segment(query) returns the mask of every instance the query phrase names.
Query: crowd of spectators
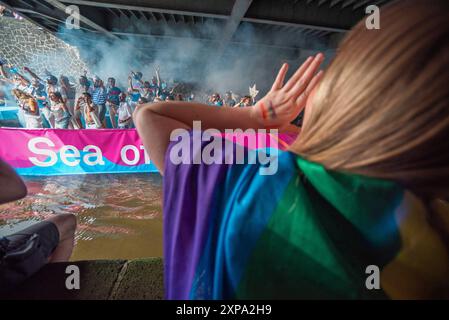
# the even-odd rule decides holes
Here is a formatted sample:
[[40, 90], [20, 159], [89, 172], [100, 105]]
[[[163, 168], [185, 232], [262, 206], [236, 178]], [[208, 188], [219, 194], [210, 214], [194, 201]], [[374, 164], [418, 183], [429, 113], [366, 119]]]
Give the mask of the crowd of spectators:
[[46, 70], [43, 75], [39, 75], [28, 67], [24, 67], [20, 70], [0, 59], [0, 107], [6, 105], [6, 94], [11, 92], [18, 108], [18, 118], [23, 127], [30, 128], [84, 129], [96, 129], [109, 127], [116, 128], [133, 128], [132, 114], [139, 105], [164, 101], [196, 101], [203, 102], [215, 107], [248, 107], [254, 104], [254, 96], [248, 95], [240, 96], [228, 91], [222, 95], [216, 91], [211, 94], [200, 93], [190, 90], [182, 83], [169, 83], [161, 79], [159, 66], [155, 70], [150, 80], [144, 80], [142, 72], [131, 71], [128, 77], [126, 86], [119, 86], [115, 78], [111, 77], [107, 78], [106, 82], [98, 76], [88, 77], [86, 71], [75, 80], [63, 75], [58, 77]]

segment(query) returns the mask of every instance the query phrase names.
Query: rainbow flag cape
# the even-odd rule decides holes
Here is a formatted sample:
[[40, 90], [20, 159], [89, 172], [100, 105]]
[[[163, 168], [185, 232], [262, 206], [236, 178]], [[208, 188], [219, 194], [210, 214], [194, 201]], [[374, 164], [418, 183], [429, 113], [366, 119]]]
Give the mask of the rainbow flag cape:
[[[279, 151], [276, 157], [278, 171], [271, 175], [260, 175], [260, 164], [172, 164], [169, 155], [175, 143], [171, 143], [167, 152], [164, 175], [164, 236], [165, 294], [168, 299], [406, 299], [449, 297], [449, 256], [441, 238], [426, 221], [426, 212], [421, 202], [413, 195], [392, 182], [326, 170], [323, 166], [308, 161], [288, 151]], [[380, 288], [367, 285], [370, 275], [367, 271], [368, 266], [378, 267]], [[440, 202], [435, 206], [444, 217], [449, 217], [448, 203]], [[188, 156], [192, 160], [194, 156], [205, 149], [210, 143], [204, 142]]]

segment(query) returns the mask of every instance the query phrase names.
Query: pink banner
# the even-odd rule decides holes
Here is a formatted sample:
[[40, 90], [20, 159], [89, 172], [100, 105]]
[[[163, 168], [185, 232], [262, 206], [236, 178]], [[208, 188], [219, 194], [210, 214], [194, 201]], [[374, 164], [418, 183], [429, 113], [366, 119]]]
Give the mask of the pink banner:
[[[75, 130], [53, 129], [30, 129], [0, 128], [0, 157], [16, 169], [20, 175], [56, 175], [98, 173], [158, 172], [156, 168], [151, 162], [135, 129], [103, 129]], [[225, 139], [233, 141], [250, 149], [257, 149], [271, 147], [285, 150], [296, 138], [296, 134], [286, 134], [276, 135], [272, 134], [246, 133], [240, 133], [221, 134]]]
[[114, 129], [65, 130], [61, 129], [21, 129], [1, 128], [0, 133], [0, 157], [14, 167], [22, 175], [47, 175], [93, 173], [118, 172], [142, 172], [157, 171], [151, 163], [148, 154], [146, 153], [135, 129], [118, 130]]

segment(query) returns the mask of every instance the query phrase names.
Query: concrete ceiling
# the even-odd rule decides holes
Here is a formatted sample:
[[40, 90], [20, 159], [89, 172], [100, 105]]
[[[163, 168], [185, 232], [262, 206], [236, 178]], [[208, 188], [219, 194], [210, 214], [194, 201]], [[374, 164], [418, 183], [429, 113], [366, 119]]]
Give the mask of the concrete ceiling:
[[[70, 5], [78, 5], [81, 16], [81, 29], [96, 35], [100, 34], [112, 39], [150, 39], [154, 50], [167, 43], [186, 40], [197, 41], [207, 46], [216, 45], [221, 54], [228, 46], [243, 46], [247, 45], [281, 51], [288, 57], [300, 56], [300, 50], [331, 49], [335, 47], [342, 35], [365, 15], [365, 7], [370, 4], [383, 5], [391, 0], [213, 0], [98, 0], [94, 1], [80, 0], [5, 0], [0, 2], [51, 32], [58, 34], [67, 17], [64, 9]], [[144, 49], [145, 41], [141, 41]]]

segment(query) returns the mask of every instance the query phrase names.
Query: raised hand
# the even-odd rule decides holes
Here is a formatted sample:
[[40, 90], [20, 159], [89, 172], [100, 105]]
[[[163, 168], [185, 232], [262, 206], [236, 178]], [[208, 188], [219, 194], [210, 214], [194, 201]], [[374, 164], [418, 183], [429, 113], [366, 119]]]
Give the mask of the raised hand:
[[320, 53], [313, 57], [310, 57], [302, 64], [291, 78], [284, 84], [285, 77], [288, 70], [288, 64], [284, 63], [280, 70], [270, 91], [260, 100], [256, 104], [252, 109], [253, 117], [261, 124], [266, 127], [282, 127], [288, 124], [295, 119], [298, 114], [303, 110], [306, 104], [308, 96], [321, 79], [323, 72], [317, 72], [324, 59], [324, 55]]

